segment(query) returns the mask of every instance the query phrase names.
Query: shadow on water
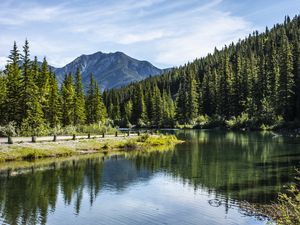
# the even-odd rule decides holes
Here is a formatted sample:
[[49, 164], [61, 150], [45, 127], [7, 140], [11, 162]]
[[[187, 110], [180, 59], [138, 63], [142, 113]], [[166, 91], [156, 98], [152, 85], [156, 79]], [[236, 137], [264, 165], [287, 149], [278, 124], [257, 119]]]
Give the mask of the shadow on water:
[[[295, 167], [299, 167], [300, 153], [300, 144], [289, 144], [290, 140], [280, 136], [274, 139], [272, 133], [258, 133], [210, 131], [176, 131], [176, 136], [189, 142], [176, 146], [173, 150], [162, 152], [151, 152], [124, 154], [109, 157], [95, 156], [88, 158], [66, 161], [60, 167], [53, 165], [44, 170], [39, 170], [7, 177], [0, 177], [0, 202], [1, 222], [9, 224], [46, 224], [48, 215], [56, 211], [61, 197], [64, 205], [74, 211], [74, 216], [79, 214], [83, 204], [93, 206], [96, 199], [102, 192], [107, 191], [113, 193], [124, 194], [128, 188], [140, 183], [147, 184], [156, 174], [163, 174], [191, 187], [194, 191], [201, 190], [215, 197], [206, 203], [214, 207], [218, 207], [222, 204], [227, 205], [226, 211], [234, 203], [244, 200], [255, 203], [267, 203], [273, 200], [284, 185], [292, 181]], [[88, 193], [88, 199], [84, 198], [84, 193]]]

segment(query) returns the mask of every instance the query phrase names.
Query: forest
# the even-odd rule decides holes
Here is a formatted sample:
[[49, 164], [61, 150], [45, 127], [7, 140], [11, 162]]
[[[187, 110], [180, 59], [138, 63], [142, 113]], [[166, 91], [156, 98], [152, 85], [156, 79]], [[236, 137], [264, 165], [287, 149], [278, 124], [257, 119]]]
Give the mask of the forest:
[[63, 83], [59, 84], [46, 59], [40, 64], [35, 56], [32, 62], [30, 58], [29, 44], [26, 39], [21, 54], [15, 42], [9, 56], [9, 61], [5, 69], [0, 73], [0, 125], [3, 126], [11, 123], [22, 131], [29, 133], [40, 133], [51, 128], [104, 123], [108, 121], [117, 127], [152, 127], [156, 128], [171, 127], [210, 128], [215, 127], [261, 129], [274, 129], [284, 127], [298, 128], [300, 117], [300, 15], [291, 19], [287, 16], [282, 24], [276, 24], [272, 29], [266, 28], [264, 33], [254, 32], [244, 39], [225, 47], [221, 50], [215, 49], [213, 53], [180, 67], [171, 69], [163, 75], [150, 77], [145, 80], [131, 84], [122, 88], [101, 91], [98, 85], [91, 73], [88, 87], [83, 87], [81, 75], [79, 68], [76, 74], [66, 74]]
[[41, 64], [38, 61], [36, 56], [32, 62], [30, 59], [29, 44], [26, 39], [21, 55], [15, 42], [9, 56], [9, 62], [0, 77], [0, 125], [5, 125], [10, 124], [22, 132], [19, 133], [31, 135], [36, 134], [47, 134], [51, 128], [75, 126], [87, 124], [104, 123], [107, 117], [106, 109], [102, 99], [102, 95], [98, 84], [91, 73], [89, 85], [86, 89], [83, 87], [81, 75], [78, 68], [76, 75], [66, 74], [63, 82], [60, 88], [55, 75], [51, 70], [45, 58]]
[[221, 50], [215, 49], [213, 54], [197, 59], [193, 62], [172, 70], [160, 76], [152, 77], [140, 82], [115, 90], [108, 90], [103, 93], [103, 97], [109, 117], [118, 124], [122, 126], [130, 126], [130, 124], [142, 126], [165, 127], [191, 127], [206, 128], [218, 126], [232, 128], [273, 129], [283, 127], [299, 127], [300, 111], [300, 16], [296, 16], [292, 20], [287, 16], [282, 24], [276, 24], [272, 29], [266, 28], [264, 33], [254, 32], [244, 39], [225, 47]]

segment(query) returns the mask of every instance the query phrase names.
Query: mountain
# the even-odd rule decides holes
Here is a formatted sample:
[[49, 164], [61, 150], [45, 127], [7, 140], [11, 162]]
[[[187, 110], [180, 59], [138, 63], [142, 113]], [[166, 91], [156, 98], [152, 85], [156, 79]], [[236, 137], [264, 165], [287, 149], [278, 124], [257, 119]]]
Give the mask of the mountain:
[[89, 75], [92, 73], [95, 77], [96, 81], [100, 84], [102, 90], [107, 89], [121, 87], [133, 82], [142, 80], [150, 76], [162, 74], [165, 70], [157, 68], [150, 63], [146, 61], [140, 61], [136, 59], [130, 57], [122, 52], [108, 53], [97, 52], [90, 55], [82, 55], [77, 58], [65, 66], [61, 68], [52, 68], [56, 75], [58, 80], [60, 83], [63, 81], [65, 74], [70, 73], [75, 74], [78, 67], [81, 72], [84, 85], [87, 86], [89, 82]]

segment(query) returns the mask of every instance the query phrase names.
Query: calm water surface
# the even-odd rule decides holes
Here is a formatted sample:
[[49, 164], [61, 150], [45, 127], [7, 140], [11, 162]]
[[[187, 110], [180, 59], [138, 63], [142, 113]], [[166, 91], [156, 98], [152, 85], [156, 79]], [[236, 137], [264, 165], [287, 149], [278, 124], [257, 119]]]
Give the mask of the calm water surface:
[[54, 164], [49, 168], [44, 170], [35, 170], [31, 172], [8, 177], [3, 175], [0, 178], [0, 224], [49, 224], [53, 225], [70, 224], [179, 224], [201, 224], [205, 225], [218, 224], [266, 224], [266, 221], [261, 221], [246, 213], [240, 206], [240, 202], [245, 200], [254, 203], [268, 203], [274, 199], [281, 186], [292, 181], [295, 167], [300, 167], [300, 140], [284, 137], [271, 133], [241, 133], [214, 131], [178, 131], [176, 133], [180, 139], [186, 139], [186, 143], [176, 146], [173, 150], [161, 152], [133, 153], [110, 157], [100, 157], [92, 156], [88, 159], [81, 159], [74, 161], [67, 161], [58, 165]]

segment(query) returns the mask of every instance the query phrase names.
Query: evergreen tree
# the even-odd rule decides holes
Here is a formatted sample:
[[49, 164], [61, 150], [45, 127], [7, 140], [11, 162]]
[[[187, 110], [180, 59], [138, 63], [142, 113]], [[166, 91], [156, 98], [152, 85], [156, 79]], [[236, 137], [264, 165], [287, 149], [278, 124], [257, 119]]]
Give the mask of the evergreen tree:
[[20, 58], [19, 50], [18, 50], [16, 42], [14, 42], [13, 48], [10, 53], [9, 58], [9, 62], [6, 67], [7, 81], [7, 95], [6, 99], [5, 104], [7, 119], [8, 122], [13, 121], [17, 123], [17, 126], [21, 124], [22, 117], [21, 98], [21, 94], [20, 90], [21, 84], [21, 72], [19, 64]]
[[45, 116], [48, 120], [49, 116], [48, 114], [49, 110], [49, 106], [48, 102], [50, 89], [50, 73], [48, 63], [46, 59], [47, 58], [44, 58], [41, 67], [40, 72], [37, 73], [38, 75], [36, 79], [36, 83], [39, 89], [40, 104], [41, 104]]
[[142, 89], [143, 88], [139, 85], [134, 89], [132, 103], [133, 104], [132, 111], [132, 122], [137, 125], [139, 125], [141, 126], [145, 124], [147, 118], [146, 117], [146, 111], [144, 99], [144, 95]]
[[91, 73], [90, 78], [90, 82], [86, 99], [86, 119], [88, 124], [91, 124], [100, 122], [104, 122], [107, 116], [107, 113], [106, 108], [103, 102], [99, 86], [95, 80], [94, 79], [93, 75]]
[[131, 100], [130, 99], [127, 103], [126, 101], [125, 108], [125, 124], [127, 125], [132, 121], [131, 117], [132, 119], [132, 113], [133, 105]]
[[72, 76], [73, 75], [69, 74], [67, 75], [66, 75], [61, 88], [62, 108], [62, 122], [63, 126], [65, 126], [73, 124], [74, 118], [74, 104], [75, 90]]
[[60, 124], [61, 118], [61, 109], [62, 111], [61, 104], [61, 99], [59, 91], [58, 85], [55, 74], [50, 71], [49, 70], [50, 78], [50, 83], [49, 81], [50, 86], [48, 103], [49, 107], [49, 110], [47, 114], [48, 115], [47, 122], [49, 122], [51, 128], [56, 127]]
[[85, 101], [84, 90], [82, 82], [81, 74], [79, 68], [78, 68], [76, 73], [75, 84], [74, 106], [74, 114], [73, 123], [74, 125], [83, 124], [85, 121]]
[[24, 55], [22, 55], [23, 66], [22, 67], [21, 85], [20, 89], [21, 91], [22, 107], [23, 111], [22, 118], [22, 130], [28, 131], [32, 134], [38, 134], [43, 131], [44, 125], [44, 117], [41, 105], [39, 101], [38, 89], [34, 82], [30, 59], [29, 58], [29, 44], [26, 39], [23, 49]]
[[0, 71], [0, 125], [8, 123], [7, 122], [7, 114], [5, 106], [5, 104], [7, 97], [7, 78], [5, 74]]
[[153, 126], [159, 126], [161, 123], [163, 110], [162, 112], [162, 103], [163, 103], [161, 98], [161, 94], [159, 88], [155, 84], [153, 91], [152, 96], [153, 94], [153, 110], [151, 114], [152, 114], [151, 122]]
[[222, 68], [220, 80], [219, 93], [219, 104], [218, 111], [220, 115], [225, 117], [228, 118], [230, 114], [232, 105], [231, 104], [231, 98], [232, 94], [231, 89], [232, 81], [231, 83], [232, 76], [230, 68], [228, 52], [227, 48], [226, 47], [223, 57], [222, 64]]
[[293, 70], [293, 62], [291, 48], [288, 40], [286, 34], [285, 30], [282, 31], [281, 50], [281, 54], [280, 56], [281, 60], [281, 64], [279, 80], [279, 88], [278, 93], [279, 107], [279, 111], [286, 120], [291, 120], [293, 117], [293, 108], [294, 88], [295, 84]]

